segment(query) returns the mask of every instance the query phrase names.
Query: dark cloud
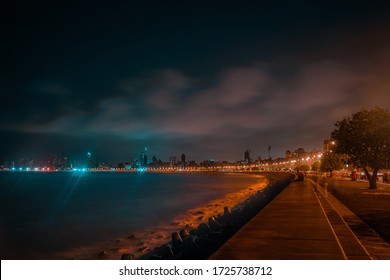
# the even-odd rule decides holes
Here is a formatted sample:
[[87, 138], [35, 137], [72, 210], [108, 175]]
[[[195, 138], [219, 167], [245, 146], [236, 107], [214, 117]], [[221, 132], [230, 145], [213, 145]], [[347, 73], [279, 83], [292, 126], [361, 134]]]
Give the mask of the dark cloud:
[[[65, 109], [54, 114], [49, 109], [46, 122], [37, 122], [32, 118], [26, 118], [13, 128], [14, 132], [27, 133], [62, 134], [76, 137], [94, 139], [93, 142], [107, 142], [112, 143], [129, 141], [154, 145], [153, 149], [161, 151], [166, 158], [169, 154], [168, 149], [162, 150], [159, 143], [188, 143], [183, 145], [171, 144], [182, 149], [194, 149], [197, 145], [203, 152], [202, 157], [214, 156], [222, 159], [226, 155], [227, 159], [234, 160], [234, 155], [241, 156], [240, 151], [250, 147], [259, 154], [262, 148], [274, 143], [278, 148], [277, 152], [280, 156], [284, 149], [291, 149], [298, 145], [313, 148], [320, 148], [322, 140], [328, 136], [337, 120], [367, 105], [369, 99], [374, 103], [380, 102], [380, 96], [369, 94], [369, 90], [375, 86], [375, 80], [368, 75], [364, 75], [338, 62], [321, 61], [307, 65], [301, 65], [292, 71], [294, 75], [283, 79], [268, 71], [255, 66], [224, 69], [215, 78], [211, 86], [201, 87], [196, 85], [196, 79], [178, 71], [168, 69], [154, 74], [152, 78], [142, 77], [137, 81], [127, 82], [123, 90], [129, 94], [118, 93], [100, 100], [93, 110], [84, 110], [72, 106], [72, 102], [64, 102]], [[61, 88], [54, 86], [46, 89], [64, 92]], [[136, 82], [138, 91], [135, 95], [132, 86]], [[115, 139], [108, 140], [110, 134]]]
[[12, 20], [5, 20], [5, 43], [1, 46], [4, 56], [0, 78], [0, 90], [2, 94], [0, 128], [2, 138], [12, 149], [1, 148], [0, 160], [21, 154], [43, 155], [64, 150], [76, 155], [92, 148], [104, 158], [120, 161], [148, 146], [156, 156], [167, 159], [170, 155], [185, 152], [197, 160], [209, 158], [233, 160], [239, 159], [245, 149], [251, 148], [254, 154], [266, 157], [268, 145], [273, 145], [273, 156], [282, 156], [285, 150], [302, 146], [308, 149], [321, 148], [321, 144], [334, 128], [335, 121], [364, 107], [380, 106], [390, 108], [388, 94], [390, 90], [390, 41], [387, 33], [390, 27], [386, 6], [339, 3], [335, 6], [302, 2], [280, 5], [259, 3], [249, 7], [243, 4], [225, 5], [193, 3], [190, 9], [177, 5], [170, 9], [159, 5], [147, 7], [141, 2], [121, 8], [96, 6], [87, 14], [89, 6], [59, 8], [56, 4], [24, 11]]

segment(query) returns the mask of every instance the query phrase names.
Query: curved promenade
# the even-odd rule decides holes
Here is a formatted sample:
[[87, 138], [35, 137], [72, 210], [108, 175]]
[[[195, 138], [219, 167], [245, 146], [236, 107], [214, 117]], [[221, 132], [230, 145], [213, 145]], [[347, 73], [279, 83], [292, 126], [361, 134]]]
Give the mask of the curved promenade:
[[293, 182], [258, 214], [212, 255], [208, 259], [233, 259], [246, 260], [250, 259], [287, 260], [319, 260], [324, 259], [331, 260], [354, 259], [373, 259], [323, 195], [313, 184], [307, 180], [302, 182]]

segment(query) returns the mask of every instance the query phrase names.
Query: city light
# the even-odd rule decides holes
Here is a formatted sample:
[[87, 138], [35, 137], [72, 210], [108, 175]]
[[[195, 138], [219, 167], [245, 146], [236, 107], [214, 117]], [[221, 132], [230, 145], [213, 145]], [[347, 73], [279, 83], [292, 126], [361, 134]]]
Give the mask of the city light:
[[[33, 166], [34, 160], [15, 167], [15, 163], [9, 167], [7, 166], [1, 170], [18, 171], [35, 171], [48, 172], [61, 171], [65, 172], [69, 171], [76, 172], [141, 172], [193, 172], [200, 171], [223, 172], [245, 172], [274, 171], [290, 171], [302, 168], [306, 170], [310, 171], [314, 163], [319, 162], [326, 148], [322, 151], [314, 149], [307, 153], [302, 147], [298, 147], [295, 151], [291, 152], [290, 150], [286, 151], [286, 156], [274, 159], [270, 159], [261, 160], [260, 158], [253, 160], [251, 158], [244, 160], [239, 160], [232, 162], [209, 159], [198, 163], [192, 160], [187, 162], [185, 160], [177, 161], [175, 156], [171, 156], [170, 160], [165, 162], [158, 160], [154, 157], [151, 163], [146, 154], [147, 148], [142, 151], [140, 157], [134, 157], [115, 166], [110, 163], [104, 162], [100, 163], [96, 160], [97, 162], [91, 161], [92, 153], [88, 152], [84, 154], [88, 156], [88, 162], [81, 162], [71, 161], [63, 155], [59, 158], [53, 156], [49, 161]], [[330, 140], [326, 145], [330, 145]]]

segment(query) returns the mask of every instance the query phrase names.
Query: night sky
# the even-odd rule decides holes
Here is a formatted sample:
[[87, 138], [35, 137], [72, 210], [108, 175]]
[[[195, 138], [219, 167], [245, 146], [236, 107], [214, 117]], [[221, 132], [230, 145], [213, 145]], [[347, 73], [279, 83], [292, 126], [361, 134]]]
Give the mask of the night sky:
[[90, 151], [102, 161], [120, 162], [137, 155], [147, 146], [150, 159], [154, 155], [166, 162], [171, 155], [179, 158], [184, 151], [188, 160], [200, 161], [210, 159], [233, 161], [243, 159], [245, 149], [251, 149], [251, 158], [268, 157], [268, 146], [272, 146], [271, 155], [275, 158], [300, 146], [306, 150], [321, 149], [323, 141], [333, 131], [335, 122], [363, 108], [372, 109], [375, 105], [390, 109], [390, 5], [372, 1], [261, 1], [207, 1], [129, 1], [65, 1], [31, 1], [27, 3], [16, 1], [1, 7], [0, 135], [1, 139], [0, 162], [29, 158], [44, 160], [55, 154], [60, 155], [63, 151], [73, 159], [80, 159]]

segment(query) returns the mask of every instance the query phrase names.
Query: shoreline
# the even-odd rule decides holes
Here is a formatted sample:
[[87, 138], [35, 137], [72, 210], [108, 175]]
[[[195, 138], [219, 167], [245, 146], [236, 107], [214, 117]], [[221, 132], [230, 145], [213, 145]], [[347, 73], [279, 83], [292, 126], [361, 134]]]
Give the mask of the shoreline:
[[[121, 259], [123, 254], [132, 255], [133, 259], [141, 258], [145, 255], [151, 252], [157, 247], [161, 246], [167, 243], [171, 240], [171, 234], [181, 229], [186, 226], [196, 227], [200, 224], [205, 222], [211, 217], [223, 213], [225, 207], [233, 208], [246, 200], [258, 191], [265, 188], [269, 183], [269, 179], [261, 173], [250, 173], [245, 175], [258, 177], [260, 181], [245, 187], [238, 191], [227, 193], [223, 197], [208, 201], [208, 203], [199, 206], [188, 210], [184, 213], [179, 214], [167, 224], [151, 228], [130, 232], [125, 236], [121, 236], [115, 239], [99, 242], [89, 246], [72, 248], [62, 252], [54, 254], [54, 259], [85, 259], [89, 260], [110, 259]], [[241, 173], [228, 173], [232, 176], [239, 175], [244, 175]]]
[[[90, 246], [80, 247], [67, 250], [56, 255], [55, 258], [81, 260], [107, 260], [130, 259], [149, 259], [157, 250], [172, 243], [172, 234], [176, 233], [184, 229], [193, 230], [215, 217], [222, 216], [226, 208], [232, 211], [236, 209], [242, 209], [245, 204], [256, 195], [267, 189], [271, 189], [276, 184], [281, 181], [281, 174], [287, 173], [274, 173], [279, 175], [275, 176], [273, 172], [267, 173], [250, 173], [245, 174], [258, 177], [261, 181], [243, 188], [238, 191], [227, 193], [223, 197], [212, 200], [205, 204], [188, 210], [184, 213], [179, 214], [168, 224], [138, 231], [131, 232], [126, 236], [122, 236], [116, 239], [100, 242]], [[232, 173], [228, 175], [239, 175], [236, 173]]]
[[[207, 222], [202, 223], [196, 228], [187, 225], [178, 232], [173, 232], [171, 241], [160, 247], [156, 247], [152, 252], [144, 255], [141, 259], [146, 260], [167, 260], [171, 259], [184, 260], [196, 260], [207, 259], [221, 246], [254, 217], [283, 190], [289, 185], [293, 178], [292, 174], [284, 173], [278, 173], [278, 176], [271, 176], [273, 173], [263, 174], [267, 181], [263, 188], [253, 189], [254, 192], [232, 208], [224, 207], [223, 213], [219, 213], [216, 215], [209, 217]], [[124, 254], [121, 259], [134, 259], [132, 255]]]
[[[132, 216], [132, 205], [118, 207], [127, 211], [116, 212], [120, 217], [115, 229], [118, 234], [101, 234], [113, 227], [104, 223], [106, 216], [90, 230], [85, 242], [61, 242], [53, 237], [48, 238], [49, 242], [58, 242], [58, 247], [64, 248], [58, 250], [43, 246], [29, 245], [28, 243], [18, 251], [19, 245], [4, 247], [5, 251], [11, 259], [52, 260], [116, 260], [125, 258], [138, 259], [154, 252], [160, 247], [172, 243], [172, 233], [176, 233], [184, 229], [189, 230], [195, 230], [200, 224], [207, 225], [210, 219], [216, 219], [224, 214], [226, 208], [232, 212], [236, 208], [240, 214], [246, 205], [251, 204], [250, 200], [260, 193], [264, 196], [269, 192], [263, 190], [272, 185], [281, 178], [291, 178], [291, 174], [276, 172], [253, 172], [227, 173], [225, 179], [221, 180], [207, 172], [211, 175], [210, 180], [199, 179], [183, 180], [179, 178], [179, 182], [189, 182], [189, 193], [183, 189], [179, 193], [188, 194], [185, 196], [175, 195], [177, 202], [166, 200], [169, 191], [155, 187], [151, 189], [164, 204], [168, 205], [172, 203], [182, 205], [175, 212], [169, 213], [169, 216], [161, 216], [159, 209], [163, 208], [166, 214], [166, 206], [153, 203], [149, 208], [147, 200], [144, 205], [154, 222], [148, 222], [150, 219], [138, 220], [142, 224], [131, 224], [138, 216]], [[89, 187], [84, 184], [75, 195], [75, 199], [86, 198], [85, 194]], [[50, 185], [43, 185], [43, 190], [54, 191], [61, 195], [70, 188], [57, 189]], [[97, 205], [98, 200], [94, 197], [93, 204], [76, 204], [77, 207], [84, 206], [89, 207]], [[98, 186], [106, 188], [108, 176], [103, 179]], [[59, 218], [56, 229], [63, 224]], [[55, 177], [64, 180], [71, 180], [67, 177]], [[78, 235], [71, 235], [74, 240], [79, 239]], [[71, 177], [72, 180], [78, 183], [78, 178]], [[113, 196], [118, 202], [127, 200], [119, 199]], [[216, 176], [222, 172], [213, 172]], [[156, 201], [155, 194], [151, 202]], [[127, 189], [122, 187], [119, 192]], [[154, 186], [159, 185], [156, 180]]]

